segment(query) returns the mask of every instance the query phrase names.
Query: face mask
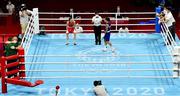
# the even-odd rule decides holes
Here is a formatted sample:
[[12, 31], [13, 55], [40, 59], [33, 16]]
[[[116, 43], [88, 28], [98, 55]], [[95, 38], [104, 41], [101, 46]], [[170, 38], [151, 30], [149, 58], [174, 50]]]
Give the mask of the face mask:
[[17, 43], [17, 40], [13, 40], [12, 43]]

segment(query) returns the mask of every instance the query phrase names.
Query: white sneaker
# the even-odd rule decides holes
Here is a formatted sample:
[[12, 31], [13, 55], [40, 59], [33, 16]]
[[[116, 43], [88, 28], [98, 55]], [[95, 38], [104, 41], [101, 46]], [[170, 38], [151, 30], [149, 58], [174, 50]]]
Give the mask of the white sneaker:
[[107, 50], [107, 48], [105, 48], [104, 47], [103, 52], [106, 52]]

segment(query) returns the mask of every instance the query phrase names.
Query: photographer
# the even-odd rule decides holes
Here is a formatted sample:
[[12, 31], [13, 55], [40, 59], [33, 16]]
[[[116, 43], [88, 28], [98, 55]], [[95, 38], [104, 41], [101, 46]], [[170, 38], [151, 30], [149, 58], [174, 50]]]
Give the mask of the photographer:
[[109, 96], [105, 87], [103, 86], [101, 81], [94, 81], [94, 85], [95, 87], [93, 89], [95, 96]]

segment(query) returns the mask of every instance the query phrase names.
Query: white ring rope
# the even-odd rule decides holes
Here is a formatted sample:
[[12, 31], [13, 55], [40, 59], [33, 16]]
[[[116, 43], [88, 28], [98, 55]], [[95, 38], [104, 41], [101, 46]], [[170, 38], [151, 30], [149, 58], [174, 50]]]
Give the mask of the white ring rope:
[[[150, 26], [154, 25], [152, 26], [156, 25], [154, 23], [152, 24], [111, 24], [111, 26], [117, 26], [115, 25], [120, 26]], [[41, 26], [62, 26], [66, 27], [66, 24], [38, 24]], [[93, 26], [93, 24], [78, 24], [81, 26]], [[102, 24], [102, 26], [105, 26], [105, 24]]]
[[[136, 56], [140, 57], [143, 56], [141, 57], [146, 56], [172, 56], [169, 54], [126, 54], [124, 55], [24, 55], [25, 57], [138, 57]], [[22, 57], [23, 55], [19, 55]]]
[[[115, 19], [117, 18], [112, 18], [111, 16], [111, 20], [117, 20], [122, 21], [135, 20], [155, 20], [155, 18], [150, 18], [152, 17], [146, 18], [126, 18], [128, 19], [124, 18], [123, 19], [119, 18]], [[59, 17], [61, 18], [39, 18], [39, 20], [44, 21], [49, 21], [47, 20], [53, 21], [51, 20], [56, 21], [63, 20], [61, 21], [65, 20], [68, 20], [68, 17], [61, 17], [63, 18]], [[74, 20], [80, 20], [87, 21], [87, 20], [91, 21], [93, 19], [91, 18], [76, 18], [78, 19], [75, 18]]]
[[[112, 13], [109, 12], [107, 13], [98, 13], [101, 15], [106, 14], [104, 15], [109, 15], [107, 14], [111, 15], [115, 14], [114, 15], [119, 14], [123, 14], [126, 15], [124, 14], [128, 15], [137, 14], [138, 15], [142, 14], [147, 15], [154, 15], [157, 13], [155, 12], [121, 12], [119, 13], [115, 12], [110, 12]], [[66, 15], [70, 14], [68, 15], [73, 14], [86, 15], [93, 15], [96, 13], [85, 12], [87, 13], [80, 13], [76, 12], [78, 13], [73, 12], [75, 13], [72, 13], [68, 12], [70, 13], [60, 12], [39, 12], [40, 15], [64, 15], [62, 14]]]
[[[32, 26], [33, 26], [31, 22], [32, 22], [33, 18], [33, 15], [31, 15], [31, 16], [28, 23], [27, 27], [25, 31], [24, 36], [22, 39], [21, 45], [22, 47], [25, 41], [26, 41], [25, 37], [27, 36], [27, 33], [28, 35], [30, 31]], [[23, 48], [24, 48], [24, 47], [23, 46]]]
[[[166, 24], [164, 23], [162, 23], [161, 26], [161, 31], [162, 29], [161, 33], [165, 43], [166, 43], [167, 46], [167, 42], [168, 43], [172, 42], [172, 45], [168, 46], [167, 47], [168, 51], [171, 55], [172, 60], [174, 60], [173, 57], [173, 53], [172, 53], [174, 49], [175, 46], [177, 46], [177, 44], [173, 38]], [[169, 37], [169, 41], [168, 39]]]
[[[133, 31], [134, 32], [155, 32], [155, 30], [128, 30], [129, 32]], [[41, 30], [39, 31], [52, 32], [66, 32], [66, 30]], [[95, 30], [84, 30], [85, 32], [90, 31], [91, 32]], [[113, 31], [120, 31], [118, 30], [110, 30]]]
[[[161, 31], [162, 29], [161, 34], [165, 44], [166, 43], [169, 41], [167, 41], [167, 37], [164, 36], [166, 36], [165, 31], [161, 25]], [[171, 58], [173, 58], [171, 52], [171, 48], [167, 46], [166, 47], [168, 51], [171, 56]]]
[[144, 78], [148, 79], [152, 79], [156, 78], [159, 79], [174, 78], [180, 78], [178, 75], [177, 77], [171, 76], [57, 76], [53, 77], [25, 77], [22, 79], [26, 78], [37, 79], [56, 79], [71, 78], [80, 78], [84, 79], [97, 78], [137, 78], [142, 79], [142, 78], [146, 79]]
[[83, 69], [85, 70], [21, 70], [19, 71], [26, 72], [114, 72], [129, 71], [180, 71], [180, 69], [105, 69], [91, 70], [87, 70]]
[[164, 62], [160, 61], [162, 62], [158, 61], [154, 61], [150, 62], [20, 62], [20, 64], [157, 64], [170, 63], [171, 64], [176, 62], [168, 61], [162, 61]]
[[171, 33], [170, 32], [169, 28], [168, 28], [167, 24], [163, 23], [163, 27], [164, 25], [166, 29], [168, 35], [166, 35], [170, 37], [170, 41], [172, 41], [172, 45], [175, 46], [177, 46], [177, 44], [173, 38]]

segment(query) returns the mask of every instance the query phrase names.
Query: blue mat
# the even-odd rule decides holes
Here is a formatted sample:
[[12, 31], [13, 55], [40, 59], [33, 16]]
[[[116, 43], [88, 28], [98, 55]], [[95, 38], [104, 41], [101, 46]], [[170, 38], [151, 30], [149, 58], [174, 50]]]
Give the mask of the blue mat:
[[[98, 76], [94, 78], [75, 78], [43, 79], [45, 84], [38, 86], [34, 88], [29, 88], [20, 86], [8, 85], [8, 94], [4, 95], [1, 94], [1, 96], [55, 96], [55, 86], [60, 84], [61, 88], [59, 96], [94, 96], [92, 89], [94, 80], [101, 80], [107, 89], [110, 96], [179, 96], [180, 94], [179, 79], [167, 78], [104, 78], [97, 77], [99, 76], [105, 77], [108, 76], [172, 76], [172, 71], [113, 71], [109, 72], [27, 72], [27, 75], [31, 77], [51, 77], [74, 76], [86, 77], [89, 76]], [[33, 70], [62, 70], [71, 71], [88, 70], [92, 70], [113, 69], [111, 70], [124, 69], [172, 69], [174, 65], [163, 61], [171, 61], [170, 56], [148, 56], [112, 57], [105, 56], [103, 57], [88, 57], [84, 56], [79, 58], [78, 55], [115, 55], [109, 50], [103, 53], [102, 49], [105, 47], [102, 45], [94, 45], [94, 34], [77, 34], [77, 44], [75, 47], [72, 42], [67, 47], [65, 44], [65, 34], [49, 34], [45, 36], [39, 36], [35, 35], [31, 44], [30, 50], [28, 55], [77, 55], [77, 57], [26, 57], [26, 62], [81, 62], [81, 64], [52, 64], [54, 63], [46, 64], [40, 64], [34, 65], [26, 64], [26, 69]], [[114, 33], [111, 37], [111, 41], [116, 51], [116, 55], [139, 54], [169, 54], [162, 38], [160, 34], [142, 34], [132, 34], [134, 33], [126, 34], [120, 34]], [[111, 62], [152, 62], [151, 64], [111, 64]], [[88, 62], [99, 62], [99, 64], [85, 64]], [[26, 79], [29, 81], [33, 82], [38, 79]], [[162, 64], [154, 64], [153, 62], [158, 62], [162, 62]], [[100, 64], [105, 61], [108, 64]]]

